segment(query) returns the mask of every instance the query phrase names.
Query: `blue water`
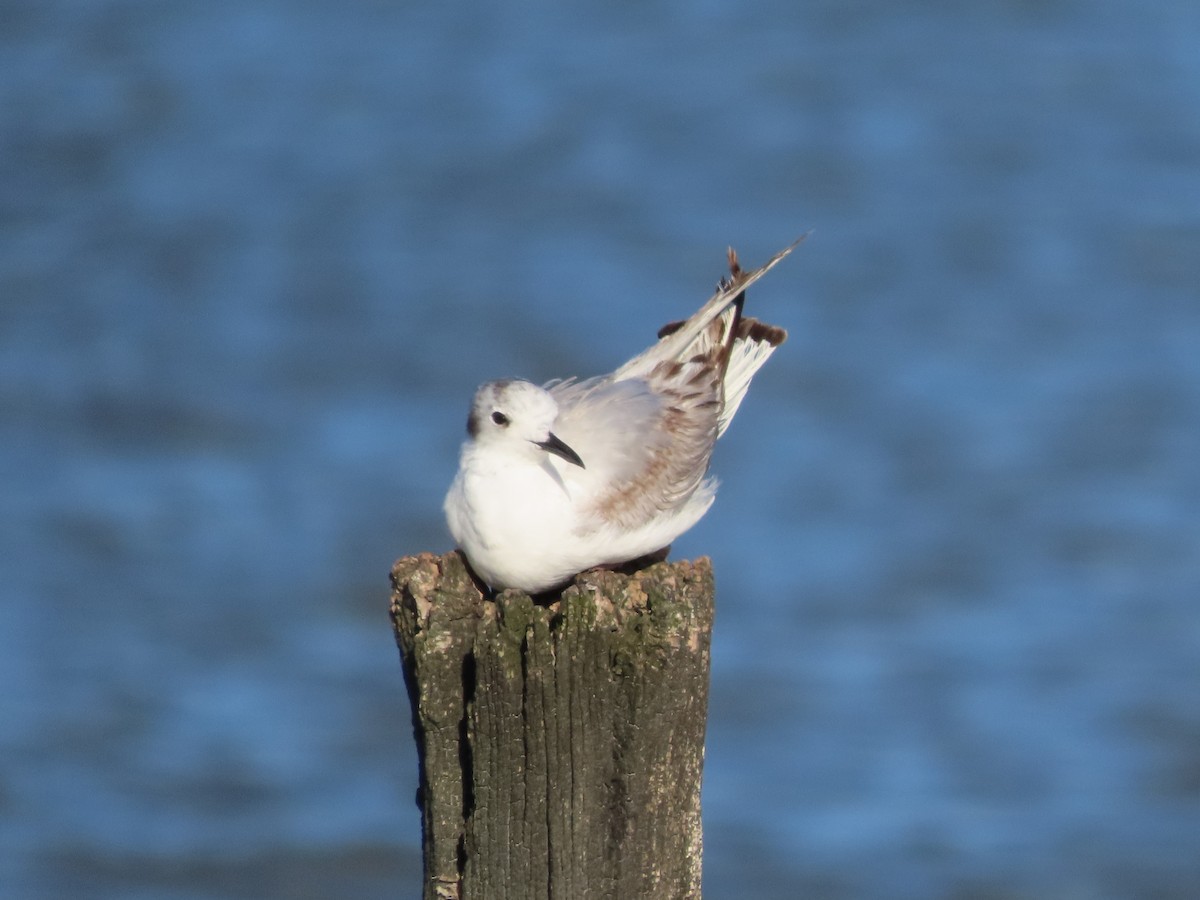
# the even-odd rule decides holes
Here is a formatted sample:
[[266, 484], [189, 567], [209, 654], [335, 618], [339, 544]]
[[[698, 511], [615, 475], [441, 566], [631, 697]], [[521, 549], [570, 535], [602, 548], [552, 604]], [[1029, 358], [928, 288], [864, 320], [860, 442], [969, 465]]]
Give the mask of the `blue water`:
[[813, 237], [751, 293], [752, 311], [791, 330], [717, 452], [721, 497], [675, 554], [713, 556], [719, 585], [704, 805], [707, 898], [1190, 898], [1200, 881], [1200, 6], [1193, 2], [883, 3], [430, 4], [40, 0], [0, 10], [0, 894], [22, 898], [395, 897], [419, 892], [419, 829], [409, 712], [386, 614], [388, 569], [395, 556], [449, 547], [440, 512], [475, 384], [505, 374], [541, 379], [609, 370], [707, 297], [732, 243], [751, 266], [811, 227]]

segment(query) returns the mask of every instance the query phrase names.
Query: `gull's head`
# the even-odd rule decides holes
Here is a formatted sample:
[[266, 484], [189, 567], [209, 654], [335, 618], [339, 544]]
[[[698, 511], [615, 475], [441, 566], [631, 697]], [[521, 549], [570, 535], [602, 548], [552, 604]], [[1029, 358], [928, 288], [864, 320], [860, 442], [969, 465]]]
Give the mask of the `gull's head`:
[[558, 415], [558, 405], [549, 392], [529, 382], [518, 380], [500, 380], [483, 384], [475, 394], [467, 424], [468, 433], [477, 446], [505, 447], [517, 452], [527, 449], [534, 449], [555, 455], [582, 468], [584, 464], [576, 452], [557, 437], [552, 429]]

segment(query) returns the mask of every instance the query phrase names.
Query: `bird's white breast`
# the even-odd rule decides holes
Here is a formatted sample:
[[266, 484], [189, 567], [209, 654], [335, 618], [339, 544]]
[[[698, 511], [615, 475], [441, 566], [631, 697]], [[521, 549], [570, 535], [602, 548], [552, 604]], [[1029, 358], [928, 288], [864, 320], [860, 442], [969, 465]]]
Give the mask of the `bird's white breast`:
[[448, 524], [457, 544], [465, 551], [475, 571], [493, 588], [517, 587], [532, 592], [551, 588], [574, 574], [573, 561], [567, 562], [555, 551], [574, 530], [575, 516], [568, 485], [560, 477], [554, 463], [546, 456], [540, 464], [502, 454], [480, 454], [467, 447], [445, 504]]

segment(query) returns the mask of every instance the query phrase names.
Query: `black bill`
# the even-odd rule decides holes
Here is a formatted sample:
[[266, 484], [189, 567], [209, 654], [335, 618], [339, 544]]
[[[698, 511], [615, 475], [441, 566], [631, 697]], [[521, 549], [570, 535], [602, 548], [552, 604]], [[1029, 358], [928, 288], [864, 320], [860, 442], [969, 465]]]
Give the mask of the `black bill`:
[[535, 443], [544, 450], [582, 468], [586, 468], [581, 458], [573, 449], [554, 434], [550, 433], [547, 440]]

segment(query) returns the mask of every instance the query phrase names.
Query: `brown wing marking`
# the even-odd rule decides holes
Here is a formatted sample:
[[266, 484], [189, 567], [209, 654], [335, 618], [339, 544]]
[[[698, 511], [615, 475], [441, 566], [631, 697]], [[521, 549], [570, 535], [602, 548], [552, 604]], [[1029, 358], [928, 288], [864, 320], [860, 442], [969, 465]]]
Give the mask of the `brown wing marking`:
[[[592, 513], [603, 522], [629, 529], [640, 527], [663, 510], [673, 508], [693, 493], [705, 476], [716, 436], [721, 405], [721, 384], [711, 361], [682, 363], [671, 361], [660, 363], [650, 374], [648, 380], [660, 383], [659, 391], [666, 401], [661, 418], [646, 436], [653, 444], [645, 464], [636, 476], [617, 486], [597, 503]], [[684, 370], [693, 365], [698, 370], [690, 375]]]

